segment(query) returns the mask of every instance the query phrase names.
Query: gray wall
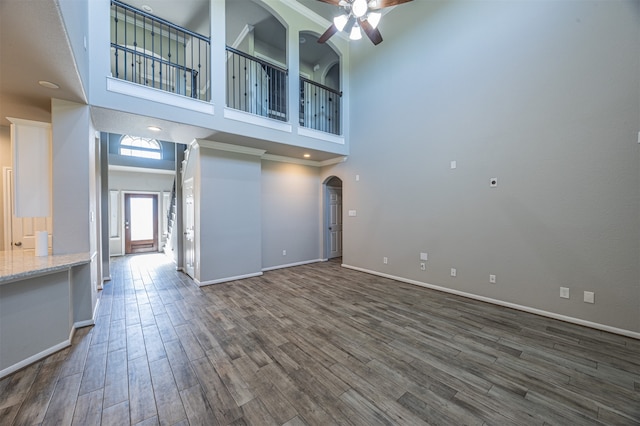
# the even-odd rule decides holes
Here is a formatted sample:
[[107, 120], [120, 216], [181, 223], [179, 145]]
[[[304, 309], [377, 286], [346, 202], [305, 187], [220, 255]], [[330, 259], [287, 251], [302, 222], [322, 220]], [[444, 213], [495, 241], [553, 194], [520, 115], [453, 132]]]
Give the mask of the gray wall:
[[91, 192], [95, 189], [90, 187], [90, 178], [94, 164], [90, 154], [90, 148], [94, 143], [92, 134], [89, 107], [53, 98], [52, 102], [53, 168], [53, 254], [63, 254], [89, 252], [93, 248], [90, 244], [90, 234], [94, 229], [94, 224], [90, 222], [90, 212], [95, 212], [95, 207], [91, 202]]
[[[321, 210], [320, 201], [321, 185], [318, 168], [301, 165], [269, 161], [262, 161], [262, 267], [267, 268], [311, 261], [320, 259], [319, 223]], [[286, 249], [286, 255], [282, 254]]]
[[87, 322], [91, 321], [97, 302], [97, 287], [101, 280], [101, 248], [98, 235], [100, 216], [100, 208], [97, 195], [98, 187], [97, 177], [100, 173], [99, 156], [96, 150], [96, 133], [92, 123], [88, 106], [52, 98], [53, 207], [53, 254], [89, 253], [92, 258], [89, 274], [83, 274], [84, 282], [73, 280], [74, 295], [78, 289], [82, 291], [88, 289], [86, 298], [74, 298], [74, 311], [79, 313], [75, 321], [80, 317]]
[[196, 276], [201, 283], [260, 273], [262, 268], [261, 255], [261, 217], [260, 194], [260, 160], [258, 156], [201, 147], [199, 151], [200, 159], [200, 205], [196, 204], [200, 217], [200, 229], [199, 233], [200, 249], [196, 254]]
[[[456, 2], [416, 1], [396, 8], [382, 20], [381, 29], [386, 41], [375, 48], [369, 43], [352, 43], [351, 131], [351, 154], [347, 163], [323, 170], [323, 177], [334, 173], [344, 179], [344, 264], [625, 330], [640, 332], [640, 163], [638, 137], [640, 120], [640, 3], [636, 1], [596, 2]], [[420, 271], [419, 252], [429, 252], [426, 271]], [[583, 291], [595, 291], [595, 304], [583, 303]], [[570, 300], [558, 298], [560, 286], [571, 288]], [[498, 177], [498, 188], [489, 188], [489, 178]], [[497, 275], [497, 284], [489, 284], [489, 274]], [[358, 211], [356, 218], [345, 215], [349, 209]], [[450, 277], [451, 268], [457, 268], [457, 278]], [[458, 168], [449, 168], [455, 159]]]

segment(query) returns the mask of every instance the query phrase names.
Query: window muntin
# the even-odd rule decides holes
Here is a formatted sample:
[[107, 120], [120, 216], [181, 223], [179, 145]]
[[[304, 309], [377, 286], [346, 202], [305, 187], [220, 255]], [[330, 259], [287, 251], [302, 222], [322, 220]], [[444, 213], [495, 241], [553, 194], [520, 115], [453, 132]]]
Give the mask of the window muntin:
[[161, 160], [162, 158], [162, 148], [160, 144], [157, 140], [148, 138], [136, 137], [126, 135], [121, 138], [120, 145], [119, 155]]

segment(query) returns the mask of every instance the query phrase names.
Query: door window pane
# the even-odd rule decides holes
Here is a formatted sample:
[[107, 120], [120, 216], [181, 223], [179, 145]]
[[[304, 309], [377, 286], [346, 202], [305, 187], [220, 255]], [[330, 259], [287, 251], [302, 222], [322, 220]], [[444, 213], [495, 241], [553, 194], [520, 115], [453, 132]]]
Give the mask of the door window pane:
[[131, 241], [148, 240], [152, 240], [154, 235], [153, 230], [153, 198], [141, 198], [133, 197], [130, 199], [131, 215], [131, 221], [130, 225], [131, 229]]

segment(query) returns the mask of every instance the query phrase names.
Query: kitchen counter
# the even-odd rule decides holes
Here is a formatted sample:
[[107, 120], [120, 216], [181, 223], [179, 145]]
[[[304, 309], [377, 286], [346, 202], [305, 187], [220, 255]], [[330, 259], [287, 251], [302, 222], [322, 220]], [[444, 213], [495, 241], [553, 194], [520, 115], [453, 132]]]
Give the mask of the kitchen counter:
[[12, 252], [0, 252], [0, 379], [71, 344], [71, 340], [75, 329], [93, 324], [94, 309], [97, 305], [97, 295], [91, 273], [91, 268], [95, 264], [96, 254], [82, 253], [63, 255], [35, 256], [32, 251], [24, 252], [17, 250]]
[[35, 256], [32, 252], [14, 251], [0, 251], [0, 285], [10, 282], [63, 270], [83, 264], [89, 263], [91, 260], [89, 253], [82, 253], [63, 255]]

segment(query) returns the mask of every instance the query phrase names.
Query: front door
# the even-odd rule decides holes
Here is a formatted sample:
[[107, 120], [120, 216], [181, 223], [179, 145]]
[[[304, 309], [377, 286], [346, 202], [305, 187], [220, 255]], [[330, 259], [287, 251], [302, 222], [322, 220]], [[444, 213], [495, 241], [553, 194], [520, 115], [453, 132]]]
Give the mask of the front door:
[[342, 256], [342, 188], [327, 187], [328, 199], [328, 232], [329, 248], [328, 257], [329, 259]]
[[127, 193], [125, 196], [125, 253], [127, 254], [158, 251], [158, 196], [155, 194], [133, 194]]
[[190, 277], [195, 278], [195, 270], [194, 266], [195, 258], [195, 238], [194, 225], [195, 221], [194, 198], [194, 182], [191, 177], [184, 182], [183, 191], [183, 198], [184, 202], [183, 209], [183, 226], [184, 236], [183, 241], [184, 259], [185, 271]]

